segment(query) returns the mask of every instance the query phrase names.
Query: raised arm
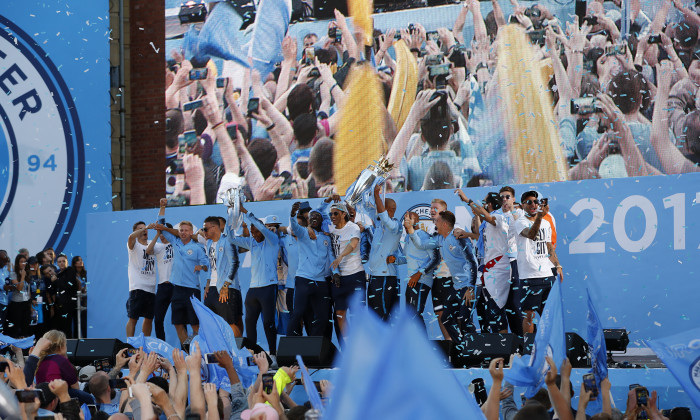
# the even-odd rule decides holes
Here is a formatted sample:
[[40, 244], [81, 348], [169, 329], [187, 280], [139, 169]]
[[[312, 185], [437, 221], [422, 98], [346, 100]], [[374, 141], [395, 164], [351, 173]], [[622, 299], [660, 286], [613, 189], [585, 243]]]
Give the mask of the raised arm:
[[241, 211], [243, 214], [243, 218], [247, 220], [249, 224], [256, 227], [263, 235], [265, 239], [275, 244], [279, 244], [279, 238], [277, 234], [269, 229], [258, 219], [251, 213], [249, 213], [241, 203]]
[[399, 176], [399, 164], [404, 156], [409, 140], [416, 129], [420, 121], [425, 115], [440, 99], [436, 97], [433, 101], [430, 100], [436, 90], [429, 89], [419, 92], [410, 110], [405, 122], [396, 137], [386, 157], [390, 163], [394, 164], [394, 168], [391, 173], [392, 176]]
[[638, 176], [659, 175], [662, 173], [645, 161], [639, 149], [633, 140], [631, 130], [622, 118], [622, 113], [609, 96], [605, 94], [598, 94], [598, 102], [603, 111], [604, 118], [612, 127], [612, 131], [608, 135], [613, 136], [618, 138], [620, 149], [628, 176]]
[[173, 108], [179, 108], [179, 103], [178, 94], [181, 89], [191, 84], [192, 82], [189, 78], [189, 73], [192, 68], [191, 63], [187, 60], [183, 60], [175, 76], [173, 83], [167, 88], [165, 93], [166, 101], [166, 108], [170, 109]]
[[138, 236], [140, 236], [144, 231], [148, 230], [148, 226], [145, 226], [144, 228], [138, 229], [130, 234], [128, 238], [127, 244], [129, 249], [132, 250], [137, 240]]
[[485, 221], [494, 226], [496, 225], [496, 218], [492, 215], [482, 206], [478, 203], [468, 198], [465, 194], [460, 188], [454, 191], [464, 203], [465, 202], [475, 214], [479, 214]]
[[498, 27], [505, 26], [506, 24], [506, 20], [502, 9], [498, 1], [499, 0], [492, 0], [492, 4], [495, 20]]
[[661, 162], [663, 168], [666, 174], [678, 174], [690, 172], [698, 172], [700, 169], [689, 160], [672, 144], [669, 136], [668, 119], [668, 115], [665, 109], [668, 99], [673, 71], [671, 67], [671, 63], [667, 61], [663, 61], [660, 65], [657, 65], [658, 89], [655, 103], [660, 106], [655, 106], [652, 119], [652, 126], [650, 140]]
[[550, 368], [546, 374], [545, 381], [550, 400], [554, 409], [556, 416], [561, 420], [574, 420], [570, 406], [566, 402], [561, 392], [556, 385], [557, 368], [551, 357], [547, 356], [546, 360]]

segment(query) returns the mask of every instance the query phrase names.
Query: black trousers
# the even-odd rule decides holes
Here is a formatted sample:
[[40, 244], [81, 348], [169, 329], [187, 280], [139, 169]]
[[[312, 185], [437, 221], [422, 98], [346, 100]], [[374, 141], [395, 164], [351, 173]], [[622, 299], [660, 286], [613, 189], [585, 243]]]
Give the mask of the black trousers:
[[247, 332], [247, 337], [257, 343], [257, 321], [262, 313], [263, 325], [269, 348], [270, 354], [276, 354], [276, 343], [277, 335], [275, 323], [276, 308], [277, 288], [276, 283], [268, 286], [262, 287], [250, 288], [247, 293], [244, 304], [246, 309], [245, 320], [245, 328]]

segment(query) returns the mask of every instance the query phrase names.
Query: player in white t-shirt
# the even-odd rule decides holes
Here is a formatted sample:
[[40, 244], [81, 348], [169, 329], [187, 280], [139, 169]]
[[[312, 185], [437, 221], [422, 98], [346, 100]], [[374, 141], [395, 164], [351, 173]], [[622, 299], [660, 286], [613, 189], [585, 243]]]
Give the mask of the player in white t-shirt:
[[480, 216], [483, 220], [479, 227], [479, 239], [476, 245], [484, 262], [477, 282], [481, 287], [477, 299], [477, 312], [479, 316], [482, 332], [499, 333], [507, 333], [508, 328], [506, 319], [505, 308], [510, 289], [510, 262], [506, 255], [508, 244], [508, 225], [503, 215], [495, 212], [501, 207], [499, 195], [494, 192], [489, 192], [483, 201], [484, 206], [468, 198], [462, 190], [456, 190], [462, 200], [468, 204], [475, 216]]
[[[128, 267], [129, 289], [129, 297], [126, 305], [128, 318], [126, 329], [127, 338], [134, 336], [135, 328], [139, 318], [144, 318], [142, 329], [144, 336], [150, 336], [152, 328], [152, 321], [154, 316], [156, 280], [155, 258], [147, 253], [148, 243], [148, 229], [152, 227], [140, 221], [133, 225], [133, 231], [128, 238], [127, 246], [129, 261]], [[152, 240], [156, 241], [158, 235]]]
[[542, 311], [555, 277], [552, 274], [552, 267], [556, 269], [563, 282], [563, 271], [551, 242], [551, 225], [543, 217], [548, 211], [548, 204], [540, 205], [537, 191], [528, 191], [521, 196], [521, 204], [526, 216], [517, 219], [514, 225], [518, 250], [517, 262], [519, 274], [524, 295], [522, 300], [523, 328], [524, 333], [534, 333], [533, 319], [535, 310], [541, 315]]
[[335, 259], [331, 264], [331, 268], [334, 272], [334, 284], [331, 288], [331, 292], [334, 302], [335, 312], [341, 332], [345, 333], [347, 311], [350, 297], [356, 292], [360, 292], [365, 300], [366, 286], [366, 278], [360, 255], [359, 245], [361, 234], [359, 226], [351, 221], [348, 215], [348, 209], [343, 202], [331, 204], [330, 213], [333, 225], [330, 230]]
[[515, 205], [515, 192], [513, 188], [509, 186], [504, 186], [499, 191], [502, 208], [496, 212], [503, 215], [508, 226], [508, 244], [506, 254], [509, 260], [511, 269], [510, 290], [505, 309], [506, 314], [511, 332], [521, 337], [523, 336], [522, 327], [522, 320], [520, 303], [522, 296], [517, 266], [517, 246], [515, 229], [513, 227], [517, 219], [524, 216], [524, 211]]

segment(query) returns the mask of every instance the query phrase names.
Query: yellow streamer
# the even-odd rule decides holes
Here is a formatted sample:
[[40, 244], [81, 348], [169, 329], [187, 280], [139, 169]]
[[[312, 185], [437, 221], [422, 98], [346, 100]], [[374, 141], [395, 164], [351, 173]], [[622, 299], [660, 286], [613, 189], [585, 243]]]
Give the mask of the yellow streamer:
[[506, 141], [510, 160], [517, 183], [527, 183], [561, 181], [567, 180], [567, 166], [560, 145], [560, 138], [552, 107], [552, 101], [545, 76], [547, 69], [540, 66], [540, 62], [536, 57], [524, 31], [515, 25], [509, 25], [499, 30], [498, 63], [498, 86], [504, 107], [502, 115], [504, 121]]
[[365, 63], [354, 68], [350, 73], [348, 86], [349, 94], [343, 109], [335, 142], [334, 159], [334, 177], [337, 190], [340, 194], [344, 194], [347, 189], [355, 180], [361, 171], [374, 161], [379, 159], [385, 148], [382, 134], [384, 113], [382, 108], [381, 99], [382, 95], [377, 77], [369, 64]]

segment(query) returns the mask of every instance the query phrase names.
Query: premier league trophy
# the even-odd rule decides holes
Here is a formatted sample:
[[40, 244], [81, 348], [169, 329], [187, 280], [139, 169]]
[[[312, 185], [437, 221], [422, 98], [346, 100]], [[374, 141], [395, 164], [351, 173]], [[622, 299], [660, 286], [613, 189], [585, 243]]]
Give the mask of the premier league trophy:
[[243, 191], [243, 187], [234, 187], [236, 188], [231, 188], [221, 193], [219, 197], [228, 208], [228, 212], [229, 216], [228, 223], [231, 228], [236, 230], [241, 227], [242, 223], [241, 208], [241, 204], [245, 199]]
[[345, 202], [349, 205], [355, 207], [359, 202], [363, 200], [363, 195], [367, 192], [372, 190], [375, 184], [384, 182], [386, 175], [393, 169], [394, 165], [389, 163], [388, 159], [384, 156], [381, 156], [379, 161], [375, 161], [376, 165], [370, 165], [360, 173], [356, 181], [351, 186], [346, 193]]

